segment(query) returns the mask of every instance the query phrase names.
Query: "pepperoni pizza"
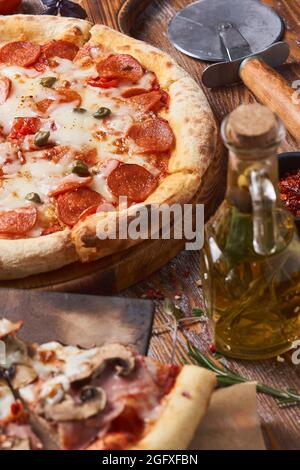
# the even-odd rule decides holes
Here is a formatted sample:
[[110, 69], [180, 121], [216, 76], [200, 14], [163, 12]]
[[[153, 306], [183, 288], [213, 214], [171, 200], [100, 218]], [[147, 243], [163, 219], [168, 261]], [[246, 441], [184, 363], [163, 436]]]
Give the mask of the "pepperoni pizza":
[[[188, 203], [197, 191], [213, 154], [216, 129], [210, 109], [199, 87], [170, 57], [149, 45], [125, 36], [104, 26], [94, 26], [82, 20], [42, 16], [13, 15], [0, 18], [0, 279], [18, 278], [59, 268], [76, 260], [91, 261], [131, 245], [131, 240], [117, 240], [107, 243], [97, 232], [97, 224], [110, 213], [120, 216], [138, 204]], [[120, 197], [127, 197], [128, 207], [120, 206]]]
[[190, 443], [201, 419], [204, 415], [216, 382], [215, 375], [210, 371], [193, 366], [162, 365], [148, 358], [137, 355], [132, 349], [119, 345], [107, 345], [86, 350], [53, 342], [41, 345], [25, 343], [15, 336], [23, 322], [13, 323], [5, 319], [0, 319], [0, 338], [6, 343], [7, 357], [5, 367], [0, 370], [0, 450], [40, 449], [61, 450], [116, 450], [133, 449], [176, 450], [185, 449]]

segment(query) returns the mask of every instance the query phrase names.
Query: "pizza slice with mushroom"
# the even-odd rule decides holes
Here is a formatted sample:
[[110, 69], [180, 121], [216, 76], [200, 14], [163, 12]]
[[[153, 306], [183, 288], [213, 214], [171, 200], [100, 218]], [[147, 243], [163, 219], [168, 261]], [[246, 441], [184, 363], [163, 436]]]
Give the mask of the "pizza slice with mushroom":
[[17, 339], [14, 331], [6, 343], [14, 342], [15, 363], [10, 353], [7, 371], [7, 377], [21, 403], [31, 416], [34, 427], [46, 448], [72, 450], [175, 449], [185, 449], [189, 444], [205, 412], [215, 385], [215, 376], [210, 372], [194, 366], [163, 365], [147, 357], [140, 356], [132, 349], [119, 344], [111, 344], [84, 350], [74, 346], [65, 346], [57, 342], [51, 342], [41, 345], [32, 344], [27, 346]]

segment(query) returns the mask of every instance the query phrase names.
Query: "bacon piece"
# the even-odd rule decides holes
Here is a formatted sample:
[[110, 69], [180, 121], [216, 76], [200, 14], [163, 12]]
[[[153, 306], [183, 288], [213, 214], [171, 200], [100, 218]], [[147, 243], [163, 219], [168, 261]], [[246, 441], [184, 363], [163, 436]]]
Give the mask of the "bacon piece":
[[59, 423], [58, 428], [59, 438], [61, 447], [66, 450], [84, 449], [91, 443], [97, 439], [101, 438], [106, 433], [111, 422], [121, 414], [124, 408], [124, 404], [120, 402], [112, 402], [101, 413], [84, 421], [71, 421], [63, 423]]

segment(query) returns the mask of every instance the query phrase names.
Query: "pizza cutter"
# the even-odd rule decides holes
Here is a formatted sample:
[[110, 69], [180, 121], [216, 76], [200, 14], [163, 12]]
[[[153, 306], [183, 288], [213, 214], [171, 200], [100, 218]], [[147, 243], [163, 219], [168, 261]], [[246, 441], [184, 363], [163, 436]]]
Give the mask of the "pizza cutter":
[[218, 62], [205, 69], [202, 78], [204, 85], [211, 88], [232, 84], [242, 80], [259, 101], [266, 105], [281, 117], [287, 128], [296, 139], [300, 142], [300, 105], [295, 98], [295, 91], [283, 77], [272, 68], [283, 64], [289, 56], [289, 46], [283, 42], [277, 42], [282, 38], [284, 31], [284, 25], [282, 20], [274, 10], [257, 0], [201, 0], [193, 3], [177, 14], [170, 23], [168, 34], [171, 41], [178, 50], [192, 57], [207, 61]]

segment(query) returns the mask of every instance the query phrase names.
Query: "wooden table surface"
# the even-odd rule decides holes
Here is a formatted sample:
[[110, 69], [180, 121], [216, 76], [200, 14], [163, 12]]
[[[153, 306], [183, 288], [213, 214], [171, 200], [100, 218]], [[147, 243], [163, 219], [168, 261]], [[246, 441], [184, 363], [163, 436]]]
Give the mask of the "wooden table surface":
[[[173, 357], [173, 338], [169, 331], [164, 332], [168, 320], [163, 307], [163, 298], [171, 297], [182, 310], [184, 316], [189, 317], [193, 307], [199, 307], [204, 310], [202, 291], [197, 285], [199, 277], [199, 253], [183, 251], [161, 270], [144, 281], [120, 294], [125, 297], [135, 297], [156, 296], [156, 319], [149, 353], [165, 363]], [[173, 48], [166, 36], [167, 25], [174, 13], [192, 1], [182, 0], [153, 0], [139, 18], [132, 32], [134, 36], [149, 42], [170, 53], [197, 81], [201, 87], [201, 74], [206, 64], [183, 55]], [[268, 448], [277, 449], [300, 449], [300, 406], [281, 409], [273, 398], [263, 395], [258, 395], [258, 409]], [[294, 388], [300, 390], [300, 366], [293, 366], [287, 354], [283, 363], [273, 360], [253, 363], [229, 360], [228, 365], [252, 379], [256, 379], [283, 388]], [[212, 91], [204, 90], [212, 108], [219, 122], [232, 110], [241, 103], [248, 103], [254, 99], [244, 86], [239, 85]], [[212, 341], [208, 332], [207, 319], [205, 318], [197, 324], [182, 327], [178, 332], [176, 349], [174, 358], [178, 363], [188, 359], [186, 349], [188, 340], [204, 352], [208, 352], [208, 346]], [[298, 48], [298, 38], [300, 41], [300, 2], [295, 0], [265, 0], [283, 16], [287, 29], [289, 42], [293, 46], [293, 59], [298, 59], [300, 52]], [[91, 20], [98, 23], [104, 23], [117, 28], [116, 14], [122, 4], [122, 0], [82, 0]], [[290, 82], [300, 78], [300, 68], [296, 65], [287, 65], [281, 68], [282, 73]], [[288, 136], [281, 150], [296, 150], [297, 146], [292, 138]], [[39, 0], [25, 1], [25, 8], [28, 12], [33, 4], [37, 4]], [[220, 184], [220, 195], [224, 194], [225, 184]]]

